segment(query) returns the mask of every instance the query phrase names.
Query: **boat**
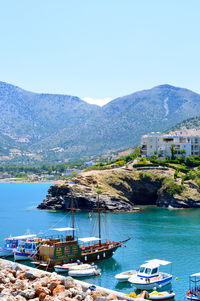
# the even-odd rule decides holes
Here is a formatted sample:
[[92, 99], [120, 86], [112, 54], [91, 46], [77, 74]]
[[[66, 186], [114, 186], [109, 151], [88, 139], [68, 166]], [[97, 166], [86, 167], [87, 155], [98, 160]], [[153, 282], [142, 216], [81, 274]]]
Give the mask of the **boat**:
[[81, 277], [94, 276], [94, 275], [96, 276], [101, 274], [101, 271], [98, 269], [94, 267], [86, 269], [75, 269], [69, 270], [68, 275], [74, 277]]
[[175, 293], [174, 292], [170, 292], [164, 291], [162, 292], [154, 291], [151, 293], [149, 293], [149, 300], [170, 300], [174, 299], [175, 295]]
[[128, 270], [130, 271], [126, 271], [118, 274], [114, 276], [116, 277], [115, 278], [120, 282], [124, 282], [128, 281], [128, 280], [132, 275], [136, 274], [136, 271], [134, 270]]
[[194, 301], [192, 300], [196, 301], [200, 301], [200, 273], [196, 273], [189, 276], [189, 289], [186, 294], [186, 298], [189, 300]]
[[56, 265], [54, 266], [54, 270], [57, 272], [67, 272], [73, 270], [80, 270], [94, 268], [94, 265], [87, 264], [73, 263], [71, 264], [65, 264], [61, 266], [60, 265]]
[[171, 262], [163, 260], [155, 259], [151, 260], [146, 261], [143, 265], [142, 264], [135, 274], [131, 276], [128, 280], [131, 283], [138, 289], [143, 290], [151, 290], [155, 288], [156, 289], [165, 286], [170, 283], [171, 283], [172, 279], [172, 275], [167, 273], [161, 272], [160, 273], [159, 268], [161, 265], [165, 266], [169, 264], [171, 264]]
[[[112, 257], [116, 250], [131, 238], [122, 241], [118, 241], [102, 240], [101, 235], [100, 203], [98, 193], [98, 207], [99, 233], [98, 237], [87, 237], [79, 238], [75, 237], [74, 219], [74, 215], [73, 198], [71, 193], [71, 208], [70, 208], [72, 216], [72, 227], [54, 228], [48, 230], [60, 232], [67, 234], [62, 235], [57, 238], [51, 238], [43, 239], [39, 244], [36, 255], [34, 259], [34, 264], [38, 267], [44, 267], [47, 269], [52, 270], [54, 266], [77, 262], [79, 260], [84, 263], [98, 262]], [[67, 233], [71, 232], [71, 234]]]
[[13, 237], [11, 236], [5, 239], [5, 243], [3, 248], [0, 248], [0, 257], [5, 257], [14, 256], [13, 251], [16, 250], [19, 245], [21, 241], [26, 241], [26, 240], [37, 236], [34, 234], [28, 234], [30, 235], [25, 235], [15, 236]]
[[72, 263], [70, 264], [56, 265], [54, 267], [55, 272], [60, 273], [64, 273], [69, 271], [70, 267], [76, 266], [79, 264], [77, 263]]
[[32, 240], [27, 240], [26, 242], [20, 243], [18, 247], [14, 250], [13, 249], [14, 259], [16, 261], [25, 260], [29, 260], [33, 257], [35, 256], [38, 244], [38, 242], [42, 239], [37, 238]]

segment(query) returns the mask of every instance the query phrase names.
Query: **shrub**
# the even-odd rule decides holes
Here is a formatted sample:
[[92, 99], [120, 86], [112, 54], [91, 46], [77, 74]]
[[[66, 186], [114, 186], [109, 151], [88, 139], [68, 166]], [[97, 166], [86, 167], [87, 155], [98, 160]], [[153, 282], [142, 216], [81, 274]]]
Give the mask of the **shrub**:
[[175, 180], [178, 176], [179, 170], [177, 168], [174, 173], [174, 178]]
[[125, 162], [124, 160], [120, 160], [114, 163], [116, 166], [122, 166], [126, 163]]
[[152, 174], [140, 172], [139, 175], [140, 179], [144, 181], [148, 181], [147, 182], [152, 180], [153, 177]]
[[184, 191], [185, 187], [185, 186], [181, 184], [181, 185], [178, 184], [174, 182], [174, 180], [170, 178], [165, 178], [162, 183], [163, 185], [159, 191], [159, 193], [165, 192], [169, 195], [172, 196], [175, 194], [180, 194]]

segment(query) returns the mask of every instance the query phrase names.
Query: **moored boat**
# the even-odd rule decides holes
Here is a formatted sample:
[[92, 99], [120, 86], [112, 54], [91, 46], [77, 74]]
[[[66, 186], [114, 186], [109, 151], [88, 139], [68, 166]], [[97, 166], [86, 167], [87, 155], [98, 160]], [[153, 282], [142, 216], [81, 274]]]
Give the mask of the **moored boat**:
[[167, 273], [161, 272], [159, 270], [160, 265], [166, 265], [171, 264], [171, 262], [162, 260], [154, 259], [148, 261], [144, 264], [140, 266], [140, 267], [135, 274], [128, 279], [128, 281], [134, 285], [137, 289], [144, 290], [151, 290], [155, 288], [166, 286], [167, 284], [171, 283], [172, 279], [172, 275]]
[[68, 275], [70, 276], [77, 277], [81, 277], [94, 276], [94, 275], [96, 276], [101, 274], [101, 271], [98, 269], [94, 267], [90, 268], [84, 269], [75, 269], [69, 270]]
[[52, 238], [42, 240], [39, 244], [36, 255], [34, 259], [34, 263], [39, 267], [44, 267], [47, 269], [51, 269], [58, 265], [61, 266], [64, 264], [73, 263], [79, 260], [84, 263], [89, 263], [96, 262], [107, 259], [113, 256], [116, 250], [131, 238], [129, 238], [123, 241], [111, 241], [107, 239], [104, 242], [101, 237], [101, 231], [99, 199], [99, 194], [98, 196], [98, 209], [99, 231], [99, 237], [93, 237], [75, 238], [74, 217], [73, 199], [71, 196], [72, 227], [60, 228], [48, 229], [55, 231], [64, 232], [71, 231], [73, 235], [67, 235], [60, 237], [56, 238]]
[[36, 237], [36, 235], [34, 234], [30, 234], [26, 235], [14, 236], [13, 237], [11, 236], [5, 239], [5, 243], [3, 248], [0, 248], [0, 257], [4, 257], [13, 256], [13, 251], [17, 249], [20, 243], [20, 242], [25, 241], [31, 238]]
[[85, 264], [77, 263], [73, 263], [71, 264], [64, 264], [60, 266], [61, 265], [55, 265], [54, 268], [55, 271], [60, 273], [65, 272], [67, 272], [73, 270], [80, 270], [94, 268], [95, 266], [91, 264]]
[[63, 273], [68, 272], [70, 268], [78, 265], [78, 263], [72, 263], [70, 264], [56, 265], [54, 267], [55, 272], [59, 273]]
[[128, 270], [130, 271], [126, 271], [118, 274], [114, 276], [116, 277], [115, 278], [120, 282], [124, 282], [128, 281], [129, 278], [133, 275], [137, 273], [135, 270]]
[[42, 240], [37, 238], [36, 239], [30, 240], [27, 241], [20, 244], [19, 245], [13, 252], [14, 256], [14, 260], [16, 261], [20, 261], [20, 260], [24, 261], [25, 260], [29, 260], [33, 258], [35, 256], [39, 240], [40, 241]]
[[186, 298], [189, 300], [194, 301], [200, 301], [200, 273], [196, 273], [189, 276], [189, 289], [186, 294]]
[[174, 299], [175, 295], [175, 293], [173, 292], [169, 292], [165, 291], [161, 292], [153, 291], [153, 292], [149, 294], [149, 300], [170, 300]]

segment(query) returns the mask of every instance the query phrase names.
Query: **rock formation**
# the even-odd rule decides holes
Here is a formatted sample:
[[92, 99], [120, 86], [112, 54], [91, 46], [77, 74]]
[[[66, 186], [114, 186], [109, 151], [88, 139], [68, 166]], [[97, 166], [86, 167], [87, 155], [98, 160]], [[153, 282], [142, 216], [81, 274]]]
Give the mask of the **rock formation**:
[[[81, 210], [97, 210], [97, 199], [96, 188], [101, 189], [103, 192], [100, 197], [100, 205], [102, 211], [133, 211], [135, 205], [156, 205], [160, 207], [170, 207], [181, 208], [200, 207], [200, 195], [198, 187], [193, 181], [186, 181], [184, 184], [184, 190], [180, 193], [169, 193], [169, 191], [165, 189], [160, 189], [164, 187], [163, 182], [164, 179], [174, 179], [174, 169], [167, 167], [153, 167], [153, 166], [133, 168], [131, 164], [126, 168], [119, 168], [111, 170], [93, 171], [84, 172], [79, 175], [73, 180], [75, 184], [71, 184], [68, 182], [51, 186], [45, 199], [38, 207], [40, 209], [65, 210], [70, 210], [71, 204], [71, 192], [74, 199], [74, 207]], [[181, 175], [173, 182], [181, 186]]]

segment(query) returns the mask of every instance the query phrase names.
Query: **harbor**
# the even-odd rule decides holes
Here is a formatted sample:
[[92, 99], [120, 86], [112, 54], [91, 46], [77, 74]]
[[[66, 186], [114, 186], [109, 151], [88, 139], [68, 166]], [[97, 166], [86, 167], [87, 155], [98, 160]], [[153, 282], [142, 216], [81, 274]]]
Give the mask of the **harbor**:
[[[123, 240], [130, 236], [131, 239], [114, 253], [112, 258], [102, 261], [97, 264], [99, 269], [101, 269], [101, 275], [90, 277], [85, 277], [84, 280], [89, 285], [93, 285], [106, 288], [124, 294], [129, 294], [135, 290], [134, 286], [128, 282], [120, 283], [115, 279], [115, 275], [130, 270], [137, 270], [145, 261], [156, 258], [162, 259], [172, 262], [172, 273], [173, 277], [172, 282], [165, 290], [173, 290], [176, 294], [175, 301], [183, 301], [189, 288], [189, 275], [199, 272], [198, 260], [199, 252], [197, 240], [200, 231], [199, 226], [200, 211], [195, 209], [183, 210], [169, 210], [152, 207], [142, 207], [139, 213], [102, 213], [102, 238], [105, 237], [115, 241]], [[31, 234], [44, 235], [51, 235], [49, 230], [53, 227], [59, 227], [71, 225], [70, 213], [43, 211], [36, 209], [38, 203], [44, 196], [48, 188], [48, 184], [12, 184], [6, 183], [1, 185], [1, 210], [0, 217], [4, 224], [3, 230], [0, 234], [1, 238], [1, 247], [4, 243], [4, 239], [10, 235], [22, 235], [28, 230]], [[98, 235], [98, 223], [94, 224], [97, 217], [96, 211], [91, 218], [88, 218], [88, 213], [75, 212], [75, 227], [79, 237], [91, 236], [92, 232]], [[161, 271], [168, 272], [167, 268], [163, 267]], [[26, 261], [25, 264], [30, 266], [32, 264]], [[8, 188], [12, 186], [12, 190]]]

